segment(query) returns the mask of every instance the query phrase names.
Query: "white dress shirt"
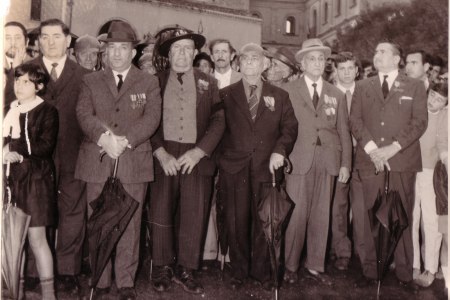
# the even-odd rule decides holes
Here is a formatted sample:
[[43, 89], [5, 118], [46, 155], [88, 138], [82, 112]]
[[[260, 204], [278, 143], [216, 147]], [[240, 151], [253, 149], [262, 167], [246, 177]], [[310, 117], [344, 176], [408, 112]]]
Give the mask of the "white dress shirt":
[[[55, 71], [56, 69], [57, 78], [59, 78], [60, 77], [64, 67], [67, 57], [67, 55], [64, 55], [60, 60], [56, 62], [58, 65], [56, 66]], [[46, 68], [49, 74], [51, 73], [51, 71], [53, 68], [52, 64], [55, 62], [51, 61], [44, 56], [43, 57], [43, 61]]]
[[218, 70], [215, 70], [214, 72], [214, 76], [218, 81], [218, 85], [219, 89], [221, 89], [230, 85], [231, 79], [232, 70], [230, 66], [229, 70], [222, 74], [216, 71]]

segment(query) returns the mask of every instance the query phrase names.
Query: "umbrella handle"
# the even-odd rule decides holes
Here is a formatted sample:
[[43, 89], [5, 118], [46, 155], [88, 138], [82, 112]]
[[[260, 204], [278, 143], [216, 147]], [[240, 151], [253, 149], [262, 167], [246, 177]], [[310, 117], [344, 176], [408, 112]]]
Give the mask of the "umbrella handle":
[[116, 178], [118, 168], [119, 158], [118, 158], [116, 160], [115, 158], [114, 167], [113, 176], [112, 174], [113, 178]]
[[384, 166], [385, 178], [385, 185], [384, 183], [385, 189], [385, 193], [387, 194], [389, 190], [389, 184], [390, 174], [389, 170], [385, 167]]

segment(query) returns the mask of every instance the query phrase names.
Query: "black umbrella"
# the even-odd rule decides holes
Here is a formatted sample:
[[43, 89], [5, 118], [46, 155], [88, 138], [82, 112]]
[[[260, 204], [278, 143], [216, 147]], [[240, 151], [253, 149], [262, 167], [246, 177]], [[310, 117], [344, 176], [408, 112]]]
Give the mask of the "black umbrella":
[[[270, 258], [271, 262], [272, 273], [275, 289], [275, 299], [278, 299], [279, 277], [280, 256], [282, 239], [286, 228], [295, 205], [293, 201], [289, 197], [286, 192], [283, 185], [276, 182], [275, 173], [272, 176], [272, 183], [262, 185], [262, 199], [258, 206], [258, 215], [262, 223], [263, 230], [269, 247]], [[289, 172], [291, 168], [290, 162], [287, 160], [285, 161], [289, 164], [285, 171]]]
[[98, 198], [90, 203], [93, 212], [88, 221], [87, 227], [89, 246], [90, 261], [92, 273], [90, 285], [91, 285], [91, 300], [93, 295], [93, 292], [116, 245], [126, 228], [139, 205], [139, 203], [130, 196], [124, 189], [119, 179], [116, 178], [118, 163], [118, 159], [115, 160], [113, 176], [108, 178], [101, 194]]
[[228, 233], [226, 229], [226, 225], [225, 220], [226, 220], [224, 202], [220, 195], [221, 193], [217, 189], [220, 188], [218, 182], [215, 185], [215, 190], [213, 196], [216, 200], [216, 220], [218, 235], [218, 239], [221, 255], [222, 255], [221, 260], [221, 271], [224, 267], [225, 257], [228, 251], [229, 246], [227, 241], [228, 239]]
[[407, 216], [398, 191], [389, 190], [389, 171], [385, 170], [385, 187], [383, 192], [379, 191], [378, 195], [373, 208], [369, 212], [369, 216], [371, 220], [371, 227], [377, 254], [377, 275], [378, 285], [377, 296], [379, 298], [381, 282], [385, 272], [389, 264], [389, 261], [393, 254], [404, 229], [407, 228], [408, 224]]

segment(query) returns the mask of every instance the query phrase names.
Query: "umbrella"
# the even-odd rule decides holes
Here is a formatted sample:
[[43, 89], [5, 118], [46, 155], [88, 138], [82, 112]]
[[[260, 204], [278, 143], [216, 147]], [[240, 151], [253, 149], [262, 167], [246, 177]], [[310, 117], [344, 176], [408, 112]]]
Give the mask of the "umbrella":
[[[31, 217], [25, 213], [12, 202], [11, 191], [8, 185], [6, 188], [6, 192], [8, 200], [7, 204], [3, 207], [2, 230], [1, 240], [2, 242], [2, 276], [8, 292], [8, 297], [11, 299], [18, 299], [19, 285], [20, 271], [22, 260], [22, 256], [23, 250]], [[6, 183], [8, 181], [10, 165], [8, 162], [6, 170]]]
[[401, 198], [398, 191], [389, 190], [389, 171], [385, 170], [385, 187], [383, 192], [379, 192], [373, 208], [369, 212], [369, 216], [371, 220], [371, 227], [376, 249], [377, 261], [377, 277], [378, 283], [377, 298], [379, 298], [381, 282], [385, 272], [389, 264], [389, 261], [393, 254], [404, 229], [408, 226], [408, 222], [406, 213], [401, 201]]
[[[218, 183], [216, 183], [215, 186], [216, 187], [213, 196], [216, 200], [216, 220], [218, 236], [218, 240], [221, 254], [222, 255], [221, 260], [221, 271], [224, 267], [225, 257], [228, 251], [228, 242], [227, 244], [228, 237], [228, 233], [226, 229], [225, 219], [226, 221], [224, 202], [220, 195], [221, 193], [217, 189], [220, 188]], [[216, 178], [218, 178], [219, 174]]]
[[119, 179], [116, 178], [118, 163], [118, 158], [115, 161], [113, 176], [108, 178], [101, 194], [98, 198], [90, 203], [93, 212], [88, 221], [87, 226], [90, 260], [92, 273], [90, 285], [91, 285], [91, 300], [95, 288], [107, 264], [116, 245], [138, 207], [139, 203], [130, 196], [124, 189]]
[[[295, 205], [293, 201], [290, 199], [282, 185], [276, 183], [275, 172], [272, 176], [272, 184], [263, 184], [262, 193], [262, 199], [258, 206], [258, 215], [261, 221], [266, 240], [269, 246], [269, 250], [271, 263], [272, 273], [275, 289], [275, 299], [278, 299], [279, 277], [280, 256], [281, 248], [281, 243], [283, 235]], [[289, 172], [291, 168], [291, 164], [288, 160], [284, 160], [289, 164], [285, 171]]]

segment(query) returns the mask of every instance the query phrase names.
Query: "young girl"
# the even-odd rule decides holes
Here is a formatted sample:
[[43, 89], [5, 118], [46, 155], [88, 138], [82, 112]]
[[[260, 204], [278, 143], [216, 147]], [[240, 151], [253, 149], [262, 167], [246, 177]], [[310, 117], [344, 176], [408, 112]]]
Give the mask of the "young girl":
[[[11, 190], [12, 199], [26, 214], [31, 215], [30, 226], [28, 232], [28, 240], [36, 260], [36, 266], [40, 277], [42, 298], [48, 300], [55, 299], [53, 265], [53, 258], [46, 237], [46, 226], [54, 225], [56, 204], [54, 166], [52, 155], [55, 148], [58, 130], [58, 117], [57, 110], [36, 95], [43, 90], [48, 80], [48, 76], [40, 66], [28, 64], [23, 64], [15, 69], [15, 76], [14, 89], [17, 100], [13, 101], [3, 123], [3, 134], [5, 145], [3, 149], [3, 163], [10, 163], [10, 172], [8, 183]], [[22, 263], [19, 299], [23, 298], [23, 265]]]

